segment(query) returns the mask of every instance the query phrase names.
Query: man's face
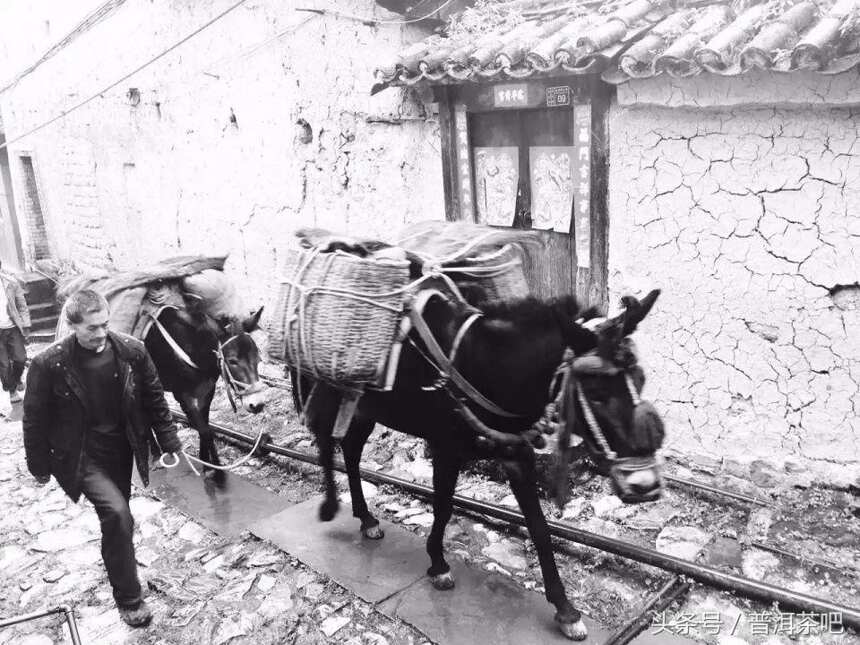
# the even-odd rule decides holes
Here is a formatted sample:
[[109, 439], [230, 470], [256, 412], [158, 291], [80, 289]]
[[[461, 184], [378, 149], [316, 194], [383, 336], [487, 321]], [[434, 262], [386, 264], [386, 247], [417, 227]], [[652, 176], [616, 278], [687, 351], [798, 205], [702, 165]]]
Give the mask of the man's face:
[[83, 320], [79, 323], [70, 323], [79, 344], [86, 349], [93, 351], [100, 351], [104, 348], [106, 341], [108, 328], [109, 316], [106, 310], [93, 311], [83, 315]]

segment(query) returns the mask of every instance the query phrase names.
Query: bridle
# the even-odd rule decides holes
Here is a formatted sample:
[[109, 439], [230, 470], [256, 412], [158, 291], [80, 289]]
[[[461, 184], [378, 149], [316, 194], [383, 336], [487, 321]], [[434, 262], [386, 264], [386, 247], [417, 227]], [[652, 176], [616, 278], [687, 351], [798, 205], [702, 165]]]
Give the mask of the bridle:
[[[240, 332], [229, 337], [223, 342], [217, 339], [217, 347], [211, 351], [215, 352], [219, 372], [226, 386], [227, 397], [235, 413], [237, 411], [236, 398], [241, 402], [244, 397], [261, 391], [263, 387], [261, 382], [250, 384], [236, 378], [231, 371], [224, 355], [224, 349], [228, 344], [237, 339], [245, 332]], [[155, 314], [148, 314], [155, 325], [178, 359], [193, 369], [203, 371], [182, 348], [160, 321], [157, 316], [166, 308], [171, 306], [161, 307]]]
[[224, 343], [219, 342], [217, 347], [214, 351], [216, 356], [220, 373], [225, 384], [229, 401], [235, 413], [237, 410], [236, 399], [243, 400], [243, 397], [259, 392], [263, 389], [263, 385], [261, 381], [251, 384], [236, 379], [230, 370], [224, 354], [224, 348], [231, 342], [239, 338], [244, 332], [230, 336]]
[[[602, 376], [608, 377], [622, 374], [635, 410], [643, 402], [629, 372], [633, 366], [621, 367], [611, 364], [597, 354], [595, 349], [573, 360], [570, 365], [568, 378], [577, 378], [573, 385], [576, 398], [591, 436], [583, 438], [588, 455], [597, 465], [599, 469], [608, 471], [612, 478], [625, 494], [631, 493], [626, 484], [626, 476], [636, 471], [653, 469], [660, 459], [655, 456], [646, 456], [620, 457], [611, 447], [595, 415], [590, 402], [584, 391], [579, 375]], [[564, 410], [564, 414], [571, 414], [574, 410]]]

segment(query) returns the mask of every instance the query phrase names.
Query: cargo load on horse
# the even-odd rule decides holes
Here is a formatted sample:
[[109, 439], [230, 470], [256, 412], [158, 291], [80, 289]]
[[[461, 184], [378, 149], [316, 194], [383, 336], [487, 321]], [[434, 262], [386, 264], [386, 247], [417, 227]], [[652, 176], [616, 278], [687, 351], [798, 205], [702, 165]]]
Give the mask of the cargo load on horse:
[[276, 295], [275, 310], [269, 325], [269, 355], [311, 376], [339, 385], [391, 389], [399, 352], [399, 346], [409, 329], [408, 311], [422, 290], [434, 289], [472, 306], [528, 296], [522, 257], [525, 246], [538, 243], [532, 232], [513, 231], [466, 223], [426, 222], [404, 228], [392, 243], [354, 238], [318, 229], [303, 229], [297, 232], [302, 249], [289, 249], [279, 275], [280, 287]]
[[[198, 308], [213, 319], [237, 317], [247, 314], [235, 286], [223, 273], [226, 257], [184, 256], [167, 259], [143, 269], [118, 273], [98, 272], [78, 276], [64, 283], [58, 291], [58, 297], [62, 303], [73, 292], [86, 288], [99, 292], [108, 300], [111, 312], [111, 329], [131, 335], [142, 340], [146, 337], [154, 319], [167, 308], [183, 309]], [[56, 337], [61, 338], [70, 331], [62, 314], [58, 323]]]

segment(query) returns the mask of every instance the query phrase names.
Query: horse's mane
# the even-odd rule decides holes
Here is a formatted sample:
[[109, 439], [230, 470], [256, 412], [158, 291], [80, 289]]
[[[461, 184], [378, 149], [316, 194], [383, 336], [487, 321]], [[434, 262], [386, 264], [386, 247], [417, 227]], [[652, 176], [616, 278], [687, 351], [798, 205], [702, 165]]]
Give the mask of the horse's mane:
[[543, 247], [543, 242], [538, 232], [506, 228], [499, 228], [467, 222], [427, 221], [408, 225], [399, 231], [392, 243], [430, 261], [440, 264], [454, 263], [466, 258], [494, 252], [508, 244], [514, 245], [524, 250], [530, 247]]
[[531, 296], [519, 299], [489, 303], [481, 307], [485, 318], [501, 320], [526, 327], [544, 328], [556, 325], [562, 321], [572, 322], [584, 314], [575, 296], [567, 295], [546, 300], [542, 300]]

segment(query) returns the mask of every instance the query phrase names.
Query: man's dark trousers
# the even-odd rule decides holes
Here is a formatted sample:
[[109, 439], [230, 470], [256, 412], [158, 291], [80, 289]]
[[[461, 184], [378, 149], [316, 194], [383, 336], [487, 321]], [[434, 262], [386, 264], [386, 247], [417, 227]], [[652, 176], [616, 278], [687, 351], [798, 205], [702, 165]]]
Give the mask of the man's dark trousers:
[[25, 341], [22, 332], [15, 326], [0, 329], [0, 380], [4, 391], [13, 392], [17, 388], [27, 360]]
[[94, 506], [100, 521], [102, 535], [101, 552], [117, 606], [136, 608], [141, 600], [141, 586], [138, 578], [133, 543], [133, 529], [134, 523], [129, 506], [133, 453], [125, 436], [112, 437], [107, 440], [100, 438], [98, 448], [88, 446], [81, 486], [82, 493]]

